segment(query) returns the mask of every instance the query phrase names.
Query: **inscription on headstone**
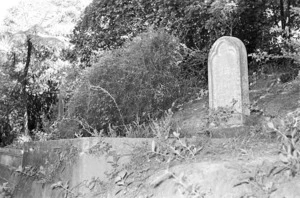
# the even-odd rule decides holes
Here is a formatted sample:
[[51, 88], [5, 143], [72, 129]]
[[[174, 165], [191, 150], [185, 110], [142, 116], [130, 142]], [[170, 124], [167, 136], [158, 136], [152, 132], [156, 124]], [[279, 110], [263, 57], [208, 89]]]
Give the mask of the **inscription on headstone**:
[[243, 124], [244, 120], [244, 115], [250, 115], [249, 106], [249, 96], [248, 73], [247, 54], [246, 49], [242, 41], [234, 37], [225, 36], [218, 39], [214, 44], [211, 49], [209, 54], [208, 65], [209, 94], [209, 105], [211, 109], [216, 109], [219, 107], [233, 107], [237, 114], [233, 116], [235, 119], [233, 124]]

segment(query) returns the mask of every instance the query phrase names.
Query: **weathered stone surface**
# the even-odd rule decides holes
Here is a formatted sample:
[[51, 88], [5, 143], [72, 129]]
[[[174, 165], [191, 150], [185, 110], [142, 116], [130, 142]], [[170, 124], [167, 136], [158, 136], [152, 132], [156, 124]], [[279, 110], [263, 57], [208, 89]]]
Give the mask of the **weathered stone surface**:
[[90, 190], [88, 186], [82, 184], [87, 181], [91, 182], [95, 179], [101, 178], [102, 183], [109, 180], [108, 176], [104, 173], [109, 173], [114, 170], [111, 161], [113, 161], [113, 156], [107, 157], [108, 151], [114, 151], [121, 156], [118, 161], [118, 165], [122, 166], [130, 161], [130, 153], [134, 148], [134, 146], [142, 145], [146, 142], [150, 142], [152, 139], [126, 138], [107, 138], [95, 137], [93, 138], [87, 138], [69, 139], [41, 142], [31, 142], [25, 143], [24, 148], [23, 162], [22, 167], [24, 170], [28, 167], [34, 168], [40, 172], [46, 174], [42, 177], [31, 177], [20, 175], [16, 182], [17, 184], [13, 193], [13, 197], [18, 198], [50, 198], [62, 198], [64, 194], [60, 188], [53, 189], [51, 186], [59, 181], [63, 182], [64, 185], [66, 181], [70, 187], [74, 187], [73, 192], [76, 193], [82, 193], [87, 198], [93, 197], [94, 190]]
[[10, 166], [14, 168], [18, 168], [22, 163], [22, 158], [23, 154], [22, 150], [18, 149], [0, 148], [0, 164], [7, 166]]
[[[12, 173], [14, 173], [14, 170], [18, 168], [21, 164], [22, 166], [22, 155], [23, 157], [22, 151], [18, 149], [0, 148], [0, 186], [4, 183], [11, 180], [12, 178]], [[1, 198], [1, 194], [0, 196]]]
[[247, 54], [246, 49], [244, 45], [238, 38], [225, 36], [217, 40], [214, 44], [209, 54], [208, 65], [209, 93], [209, 107], [212, 109], [216, 109], [219, 107], [233, 107], [238, 114], [235, 117], [234, 121], [230, 120], [231, 124], [243, 124], [245, 120], [244, 116], [250, 114], [249, 109], [249, 94], [248, 75]]

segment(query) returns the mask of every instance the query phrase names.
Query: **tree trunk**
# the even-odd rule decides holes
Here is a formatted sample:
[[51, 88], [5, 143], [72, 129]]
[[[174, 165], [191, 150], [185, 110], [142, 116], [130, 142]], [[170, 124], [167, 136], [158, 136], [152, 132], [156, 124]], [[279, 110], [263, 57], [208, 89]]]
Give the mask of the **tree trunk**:
[[27, 109], [28, 103], [28, 99], [26, 90], [27, 82], [27, 77], [30, 64], [31, 60], [32, 48], [33, 47], [32, 44], [31, 40], [28, 36], [27, 41], [27, 54], [26, 63], [24, 69], [23, 77], [22, 82], [23, 102], [24, 108], [24, 116], [23, 120], [24, 128], [24, 133], [25, 135], [29, 135], [28, 122], [28, 107]]
[[286, 33], [288, 38], [290, 38], [290, 14], [291, 0], [287, 0], [287, 5], [286, 10], [285, 14], [286, 13], [285, 19], [286, 17], [286, 26], [287, 28]]
[[284, 0], [280, 0], [280, 10], [281, 24], [283, 32], [285, 29], [286, 24], [285, 13], [284, 4]]
[[58, 117], [60, 121], [63, 117], [64, 115], [64, 98], [62, 92], [63, 91], [59, 91], [58, 104]]

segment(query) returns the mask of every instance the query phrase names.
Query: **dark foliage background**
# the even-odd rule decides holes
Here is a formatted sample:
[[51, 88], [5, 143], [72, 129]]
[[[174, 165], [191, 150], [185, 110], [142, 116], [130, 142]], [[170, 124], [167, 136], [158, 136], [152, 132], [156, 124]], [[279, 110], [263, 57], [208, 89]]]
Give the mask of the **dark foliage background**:
[[[9, 45], [5, 51], [1, 51], [0, 64], [0, 94], [0, 118], [1, 146], [10, 144], [15, 137], [25, 134], [37, 140], [61, 138], [72, 138], [76, 136], [99, 135], [100, 131], [108, 136], [128, 134], [128, 130], [141, 126], [146, 126], [151, 120], [160, 119], [169, 108], [178, 106], [201, 96], [207, 88], [207, 60], [209, 51], [213, 43], [222, 36], [235, 36], [243, 41], [249, 55], [249, 74], [281, 73], [282, 82], [286, 82], [296, 77], [299, 69], [299, 7], [299, 0], [184, 0], [93, 0], [82, 13], [79, 1], [61, 2], [54, 0], [47, 0], [49, 7], [54, 6], [56, 12], [49, 19], [48, 25], [42, 26], [31, 24], [25, 31], [17, 29], [24, 24], [22, 10], [34, 8], [39, 2], [14, 8], [4, 22], [10, 31], [1, 33], [0, 38], [1, 46]], [[36, 21], [46, 7], [42, 5], [29, 12], [36, 14], [31, 17], [32, 21]], [[72, 33], [63, 33], [63, 28], [71, 24], [75, 24]]]

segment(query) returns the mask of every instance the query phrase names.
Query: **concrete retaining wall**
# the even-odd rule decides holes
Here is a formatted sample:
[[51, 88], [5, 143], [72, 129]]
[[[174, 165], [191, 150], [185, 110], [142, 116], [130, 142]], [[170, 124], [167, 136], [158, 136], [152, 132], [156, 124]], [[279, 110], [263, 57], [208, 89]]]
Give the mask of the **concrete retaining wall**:
[[4, 183], [9, 181], [15, 169], [22, 165], [22, 161], [23, 151], [20, 149], [14, 149], [4, 148], [0, 148], [0, 185], [2, 185]]
[[57, 184], [62, 184], [77, 193], [84, 193], [86, 197], [93, 197], [93, 189], [92, 191], [88, 183], [96, 179], [100, 180], [104, 182], [108, 180], [108, 175], [113, 169], [113, 157], [117, 153], [120, 158], [118, 161], [118, 165], [126, 164], [130, 159], [130, 152], [137, 146], [148, 146], [150, 139], [110, 138], [79, 138], [77, 139], [72, 139], [42, 142], [32, 142], [24, 144], [23, 171], [24, 172], [19, 174], [13, 197], [18, 198], [26, 198], [30, 197], [35, 198], [59, 198], [64, 197], [66, 192], [59, 187], [52, 189]]

